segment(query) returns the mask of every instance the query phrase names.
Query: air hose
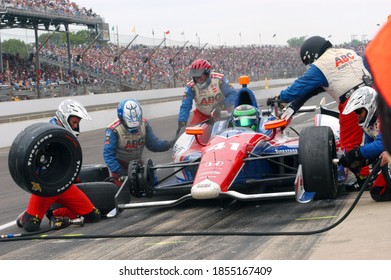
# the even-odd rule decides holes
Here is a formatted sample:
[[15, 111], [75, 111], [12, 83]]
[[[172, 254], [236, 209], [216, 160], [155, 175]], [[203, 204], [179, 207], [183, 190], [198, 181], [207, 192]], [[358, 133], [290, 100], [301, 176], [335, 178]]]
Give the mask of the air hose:
[[50, 228], [48, 229], [33, 232], [23, 233], [10, 234], [0, 235], [0, 241], [7, 240], [12, 240], [20, 238], [26, 238], [36, 236], [41, 236], [46, 233], [55, 230], [61, 229], [67, 227], [71, 225], [75, 225], [84, 226], [84, 217], [80, 217], [75, 219], [71, 219], [67, 217], [52, 217], [50, 220]]

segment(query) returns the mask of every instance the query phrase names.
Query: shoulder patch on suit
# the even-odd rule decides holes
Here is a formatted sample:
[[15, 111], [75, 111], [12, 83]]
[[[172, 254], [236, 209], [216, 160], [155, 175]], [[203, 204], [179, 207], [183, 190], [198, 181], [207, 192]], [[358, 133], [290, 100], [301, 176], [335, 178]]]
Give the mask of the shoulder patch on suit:
[[112, 130], [113, 129], [117, 127], [117, 126], [121, 124], [120, 120], [118, 119], [116, 120], [109, 125], [108, 128]]
[[224, 78], [224, 74], [223, 74], [212, 72], [210, 76], [212, 78], [223, 79]]

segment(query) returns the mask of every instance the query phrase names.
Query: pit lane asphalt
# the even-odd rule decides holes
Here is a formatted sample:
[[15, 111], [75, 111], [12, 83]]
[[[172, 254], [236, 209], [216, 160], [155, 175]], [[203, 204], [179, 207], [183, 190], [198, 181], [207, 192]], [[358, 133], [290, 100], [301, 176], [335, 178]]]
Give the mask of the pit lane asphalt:
[[[9, 242], [0, 242], [0, 259], [5, 260], [123, 260], [127, 259], [166, 260], [171, 259], [194, 260], [208, 260], [212, 259], [229, 260], [259, 259], [270, 260], [334, 260], [391, 259], [391, 241], [389, 234], [391, 227], [389, 216], [391, 203], [374, 203], [366, 191], [357, 206], [346, 220], [341, 224], [327, 232], [313, 235], [281, 236], [195, 236], [151, 237], [107, 239], [40, 240]], [[301, 232], [319, 230], [332, 224], [342, 217], [358, 193], [343, 193], [334, 201], [317, 201], [302, 206], [292, 199], [252, 202], [239, 202], [223, 207], [216, 201], [190, 201], [171, 208], [157, 208], [126, 210], [117, 217], [81, 227], [73, 226], [48, 234], [54, 235], [77, 234], [89, 235], [172, 232], [209, 231], [236, 232]], [[25, 209], [28, 202], [29, 194], [21, 189], [13, 182], [8, 170], [8, 148], [0, 149], [0, 234], [24, 232], [15, 225], [8, 226]], [[104, 134], [104, 129], [82, 133], [79, 138], [83, 151], [84, 163], [103, 163], [102, 150]], [[172, 139], [176, 129], [176, 117], [169, 117], [150, 121], [156, 135], [163, 139]], [[171, 161], [170, 152], [160, 153], [152, 153], [146, 150], [143, 159], [152, 158], [156, 164]], [[292, 123], [296, 129], [312, 123], [311, 114], [306, 114], [295, 119]], [[320, 98], [328, 95], [322, 95], [307, 104], [318, 104]], [[46, 218], [42, 225], [47, 228]], [[263, 100], [258, 104], [266, 104]]]

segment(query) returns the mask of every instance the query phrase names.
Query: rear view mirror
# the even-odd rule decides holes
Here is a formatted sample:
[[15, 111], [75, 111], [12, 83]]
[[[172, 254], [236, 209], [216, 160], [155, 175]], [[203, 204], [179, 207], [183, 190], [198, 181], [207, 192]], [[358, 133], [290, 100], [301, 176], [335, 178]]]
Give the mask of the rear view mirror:
[[186, 134], [191, 135], [201, 135], [205, 132], [207, 125], [205, 124], [201, 125], [203, 126], [198, 126], [186, 127]]
[[286, 127], [288, 124], [287, 120], [285, 119], [277, 119], [268, 122], [264, 124], [264, 128], [267, 130], [274, 129], [282, 127]]

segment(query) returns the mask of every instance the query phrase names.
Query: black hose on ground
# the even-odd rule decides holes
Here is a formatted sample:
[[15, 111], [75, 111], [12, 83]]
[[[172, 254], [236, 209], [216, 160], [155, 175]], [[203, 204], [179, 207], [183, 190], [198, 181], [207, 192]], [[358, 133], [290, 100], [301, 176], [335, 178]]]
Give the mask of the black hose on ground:
[[33, 233], [20, 234], [0, 235], [0, 242], [11, 241], [32, 240], [74, 239], [91, 239], [102, 238], [106, 239], [111, 238], [128, 238], [151, 237], [162, 237], [185, 236], [293, 236], [312, 235], [322, 233], [331, 230], [343, 222], [351, 213], [357, 204], [363, 193], [376, 177], [381, 168], [379, 159], [375, 165], [374, 165], [372, 170], [362, 186], [355, 200], [345, 214], [338, 220], [330, 226], [317, 230], [299, 232], [301, 231], [285, 232], [215, 232], [211, 231], [203, 232], [172, 232], [150, 233], [138, 233], [124, 234], [102, 235], [62, 235], [54, 236], [44, 235], [43, 233], [53, 230], [52, 228], [45, 231]]

